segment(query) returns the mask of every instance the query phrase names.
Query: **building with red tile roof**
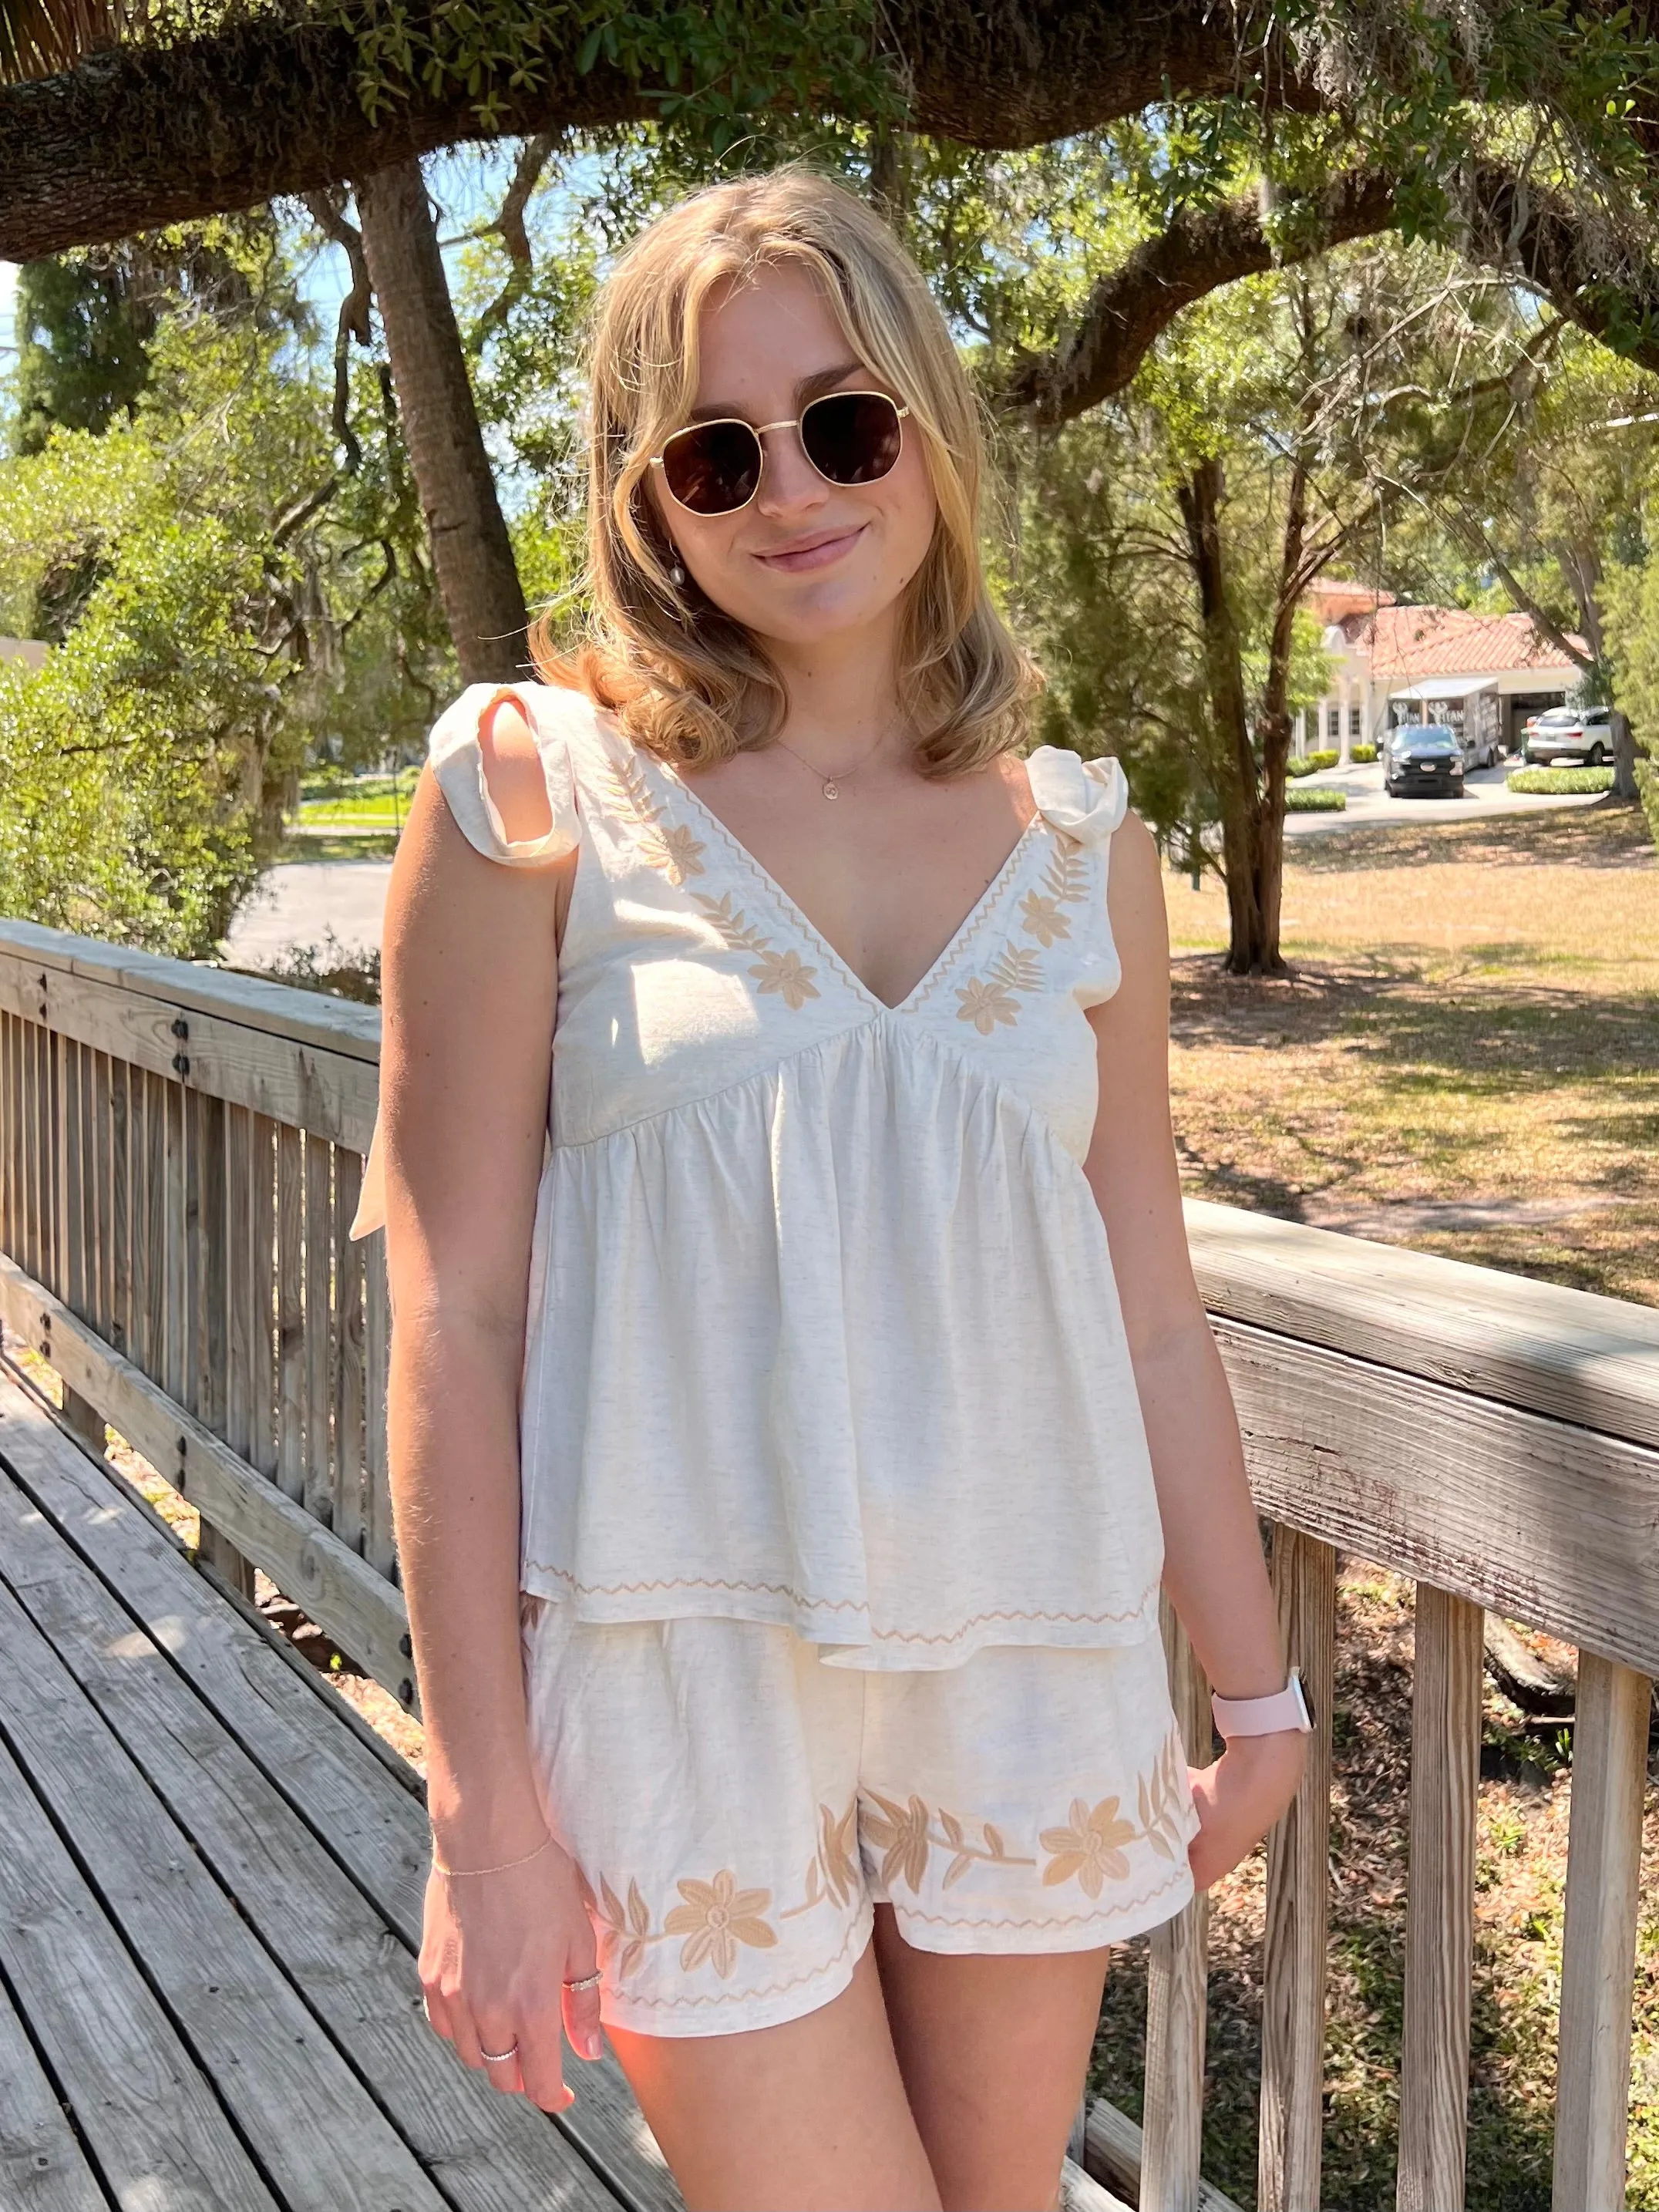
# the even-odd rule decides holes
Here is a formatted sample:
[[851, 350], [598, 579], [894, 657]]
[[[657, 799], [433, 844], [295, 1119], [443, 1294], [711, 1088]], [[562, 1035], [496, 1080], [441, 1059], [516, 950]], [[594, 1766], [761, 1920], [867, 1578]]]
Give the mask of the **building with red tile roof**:
[[[1346, 762], [1353, 742], [1376, 743], [1391, 723], [1404, 720], [1446, 722], [1471, 732], [1493, 720], [1508, 746], [1518, 748], [1526, 716], [1568, 700], [1582, 672], [1523, 612], [1484, 615], [1449, 607], [1401, 603], [1393, 593], [1338, 579], [1320, 577], [1310, 587], [1304, 602], [1321, 623], [1325, 648], [1334, 665], [1328, 696], [1297, 717], [1296, 750], [1336, 747]], [[1588, 651], [1582, 636], [1568, 633], [1575, 646]]]

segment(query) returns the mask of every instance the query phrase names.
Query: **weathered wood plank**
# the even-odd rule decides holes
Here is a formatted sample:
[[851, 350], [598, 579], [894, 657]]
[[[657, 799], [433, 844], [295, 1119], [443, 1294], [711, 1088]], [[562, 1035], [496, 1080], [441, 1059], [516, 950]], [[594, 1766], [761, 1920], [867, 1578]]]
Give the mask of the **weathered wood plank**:
[[58, 1188], [58, 1248], [64, 1257], [64, 1296], [71, 1310], [84, 1317], [88, 1314], [86, 1224], [82, 1190], [82, 1147], [83, 1121], [81, 1097], [83, 1052], [79, 1044], [53, 1036], [50, 1042], [60, 1054], [60, 1074], [57, 1091], [54, 1150], [61, 1164]]
[[163, 1211], [164, 1240], [163, 1344], [155, 1376], [171, 1400], [182, 1406], [186, 1403], [190, 1320], [188, 1241], [190, 1223], [185, 1095], [177, 1083], [162, 1083], [161, 1109], [165, 1151]]
[[1640, 1868], [1651, 1684], [1648, 1678], [1589, 1652], [1580, 1653], [1573, 1747], [1569, 1856], [1561, 1990], [1553, 2204], [1556, 2212], [1621, 2212], [1626, 2200], [1626, 2152], [1631, 2072], [1632, 1988], [1640, 1900]]
[[366, 1519], [365, 1480], [364, 1331], [362, 1247], [349, 1238], [349, 1231], [361, 1191], [362, 1161], [358, 1156], [337, 1146], [333, 1164], [333, 1246], [335, 1255], [332, 1365], [334, 1385], [333, 1430], [334, 1447], [334, 1529], [343, 1541], [361, 1553]]
[[[1200, 1893], [1177, 1915], [1152, 1931], [1148, 1978], [1144, 2151], [1140, 2202], [1162, 2212], [1197, 2212], [1200, 2199], [1203, 2097], [1207, 2013], [1208, 1893]], [[1159, 1601], [1172, 1699], [1191, 1766], [1212, 1763], [1213, 1743], [1207, 1685], [1185, 1633], [1165, 1597]]]
[[1659, 1310], [1191, 1198], [1184, 1205], [1188, 1239], [1200, 1291], [1211, 1313], [1561, 1420], [1659, 1447]]
[[285, 1494], [297, 1501], [303, 1497], [306, 1444], [306, 1344], [303, 1293], [305, 1258], [303, 1140], [300, 1130], [288, 1124], [277, 1125], [276, 1266], [277, 1434], [276, 1480]]
[[404, 1595], [274, 1486], [264, 1480], [197, 1421], [9, 1261], [0, 1261], [0, 1319], [44, 1355], [69, 1385], [82, 1394], [219, 1531], [234, 1553], [256, 1564], [395, 1698], [407, 1687], [406, 1706], [417, 1713], [417, 1698], [403, 1646], [409, 1630]]
[[1315, 1723], [1303, 1778], [1292, 1806], [1268, 1835], [1258, 2201], [1260, 2212], [1320, 2212], [1328, 1902], [1328, 1841], [1331, 1784], [1331, 1715], [1334, 1671], [1336, 1557], [1331, 1546], [1278, 1523], [1273, 1530], [1272, 1571], [1280, 1626], [1290, 1664], [1298, 1668]]
[[[368, 2207], [464, 2204], [476, 2212], [515, 2212], [531, 2202], [607, 2211], [615, 2202], [557, 2132], [545, 2124], [496, 2132], [502, 2100], [446, 2051], [422, 2021], [415, 1961], [329, 1853], [172, 1663], [18, 1490], [0, 1477], [0, 1516], [14, 1504], [8, 1545], [22, 1604], [52, 1655], [179, 1828], [181, 1846], [165, 1854], [209, 1865], [235, 1903], [207, 1905], [181, 1939], [170, 1923], [187, 1900], [178, 1897], [159, 1929], [128, 1929], [145, 1954], [158, 1954], [157, 1980], [230, 1916], [242, 1933], [215, 1955], [208, 1980], [214, 2002], [185, 2015], [210, 2076], [236, 2067], [225, 2097], [258, 2144], [292, 2102], [306, 2143], [303, 2171], [291, 2179], [272, 2166], [295, 2203]], [[273, 2085], [253, 2032], [262, 2009], [271, 2031], [287, 1985], [270, 1991], [259, 1968], [268, 1949], [324, 2031], [272, 2038], [284, 2078]], [[209, 2042], [204, 2031], [227, 2002], [235, 2010], [234, 2033]], [[401, 2139], [444, 2176], [446, 2197], [438, 2200]], [[116, 1804], [127, 1776], [118, 1770], [109, 1799]], [[132, 1804], [132, 1832], [147, 1815], [142, 1800]], [[244, 2003], [238, 1974], [255, 1998]]]
[[370, 1062], [379, 1060], [380, 1010], [200, 963], [174, 959], [0, 917], [0, 954], [16, 961], [42, 990], [60, 988], [64, 976], [79, 976], [115, 989], [156, 999], [185, 1011], [193, 1010]]
[[111, 1066], [108, 1055], [94, 1051], [82, 1058], [83, 1146], [82, 1175], [87, 1200], [89, 1318], [106, 1341], [112, 1340], [112, 1227], [111, 1218]]
[[232, 1104], [224, 1107], [226, 1158], [226, 1285], [227, 1309], [225, 1395], [227, 1440], [239, 1458], [252, 1463], [252, 1409], [256, 1291], [252, 1233], [252, 1119], [248, 1109]]
[[0, 1985], [0, 2084], [4, 2084], [5, 2100], [0, 2112], [0, 2201], [15, 2212], [108, 2212], [108, 2203], [82, 2151], [16, 2011]]
[[167, 2212], [281, 2212], [164, 2010], [139, 1972], [7, 1748], [0, 1740], [0, 1963], [67, 2098], [105, 2183], [121, 2206], [165, 2205]]
[[144, 1096], [144, 1144], [139, 1193], [145, 1219], [145, 1263], [141, 1296], [145, 1315], [143, 1349], [137, 1362], [153, 1380], [166, 1380], [166, 1332], [168, 1302], [167, 1259], [167, 1204], [169, 1188], [167, 1161], [167, 1086], [161, 1078], [140, 1073]]
[[[309, 1127], [365, 1152], [370, 1140], [378, 1090], [376, 1066], [348, 1052], [326, 1049], [238, 1021], [186, 1010], [178, 1003], [72, 975], [52, 970], [44, 998], [46, 1022], [58, 1033], [155, 1073], [184, 1081], [189, 1088]], [[0, 1006], [38, 1020], [42, 998], [36, 975], [0, 953]]]
[[[1085, 2132], [1085, 2162], [1090, 2172], [1121, 2191], [1130, 2202], [1143, 2205], [1151, 2212], [1150, 2201], [1141, 2197], [1141, 2180], [1144, 2145], [1143, 2131], [1138, 2124], [1105, 2098], [1090, 2099]], [[1236, 2203], [1208, 2181], [1200, 2182], [1196, 2212], [1241, 2212]]]
[[252, 1115], [252, 1182], [253, 1334], [252, 1373], [252, 1431], [250, 1461], [268, 1479], [276, 1474], [277, 1449], [276, 1309], [276, 1146], [278, 1125], [267, 1115]]
[[306, 1405], [303, 1500], [307, 1511], [328, 1526], [333, 1519], [331, 1428], [332, 1395], [330, 1361], [332, 1346], [333, 1218], [331, 1191], [331, 1148], [324, 1139], [307, 1133], [305, 1144], [305, 1305]]
[[1225, 1322], [1214, 1326], [1243, 1432], [1251, 1482], [1259, 1510], [1332, 1543], [1651, 1674], [1659, 1672], [1659, 1454], [1645, 1447], [1480, 1399], [1333, 1352]]
[[[0, 1455], [18, 1474], [35, 1504], [96, 1569], [222, 1722], [241, 1752], [307, 1824], [319, 1846], [374, 1905], [411, 1956], [419, 1948], [430, 1838], [416, 1775], [250, 1612], [239, 1612], [191, 1570], [179, 1546], [115, 1480], [68, 1449], [40, 1449], [40, 1430], [52, 1425], [15, 1382], [0, 1375]], [[619, 2069], [610, 2055], [569, 2075], [578, 2102], [554, 2123], [635, 2212], [680, 2212], [680, 2198]], [[540, 2117], [519, 2099], [504, 2099], [483, 2087], [481, 2104], [494, 2118], [468, 2132], [456, 2121], [453, 2100], [435, 2105], [431, 2123], [441, 2141], [453, 2131], [454, 2148], [441, 2161], [446, 2186], [483, 2187], [498, 2160], [515, 2186], [520, 2169], [502, 2154], [538, 2160], [541, 2190], [558, 2169]], [[448, 2080], [477, 2083], [439, 2047], [440, 2072], [424, 2065], [410, 2076], [414, 2094]], [[521, 2190], [517, 2198], [486, 2199], [494, 2212], [542, 2201]]]
[[[75, 1638], [74, 1613], [64, 1604], [63, 1577], [76, 1562], [24, 1557], [20, 1573], [34, 1565], [50, 1578], [17, 1595], [11, 1567], [0, 1581], [0, 1661], [8, 1674], [7, 1733], [12, 1747], [150, 1983], [183, 2025], [196, 2069], [209, 2079], [284, 2203], [350, 2205], [369, 2212], [443, 2212], [444, 2200], [249, 1926], [138, 1767], [31, 1615], [36, 1607], [58, 1633]], [[186, 1788], [181, 1765], [212, 1768], [213, 1756], [198, 1751], [209, 1719], [188, 1692], [173, 1705], [183, 1711], [185, 1751], [161, 1729], [144, 1729], [145, 1749], [165, 1760], [170, 1780]], [[104, 1616], [125, 1646], [135, 1644], [129, 1624], [89, 1584], [84, 1569], [74, 1580], [76, 1602]], [[11, 1534], [27, 1496], [11, 1488]], [[280, 1829], [267, 1847], [279, 1853], [286, 1838]]]
[[111, 1060], [107, 1064], [109, 1179], [108, 1336], [112, 1346], [125, 1356], [129, 1356], [131, 1307], [128, 1165], [130, 1075], [138, 1073], [123, 1060]]
[[1421, 1582], [1417, 1590], [1409, 1819], [1410, 1829], [1397, 2205], [1400, 2212], [1444, 2212], [1464, 2203], [1473, 1958], [1475, 1838], [1483, 1666], [1481, 1607]]

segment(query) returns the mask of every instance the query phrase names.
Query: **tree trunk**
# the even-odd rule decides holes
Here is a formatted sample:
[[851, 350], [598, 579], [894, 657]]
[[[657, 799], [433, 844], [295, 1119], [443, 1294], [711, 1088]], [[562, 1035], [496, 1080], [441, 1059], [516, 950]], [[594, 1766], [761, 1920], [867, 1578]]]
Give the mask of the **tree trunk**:
[[1224, 965], [1231, 975], [1284, 973], [1279, 945], [1285, 758], [1288, 756], [1289, 721], [1284, 715], [1276, 796], [1262, 791], [1249, 725], [1239, 636], [1229, 596], [1218, 519], [1224, 480], [1221, 462], [1212, 458], [1199, 465], [1177, 491], [1200, 599], [1206, 679], [1216, 741], [1213, 763], [1220, 801], [1224, 865], [1230, 911], [1230, 945]]
[[420, 163], [412, 158], [365, 179], [356, 189], [363, 244], [383, 323], [405, 439], [428, 530], [441, 594], [465, 682], [511, 680], [525, 674], [526, 609], [480, 426]]
[[1633, 737], [1628, 718], [1621, 708], [1614, 707], [1611, 714], [1613, 757], [1613, 779], [1609, 795], [1613, 799], [1632, 802], [1638, 801], [1640, 795], [1635, 775], [1635, 750]]

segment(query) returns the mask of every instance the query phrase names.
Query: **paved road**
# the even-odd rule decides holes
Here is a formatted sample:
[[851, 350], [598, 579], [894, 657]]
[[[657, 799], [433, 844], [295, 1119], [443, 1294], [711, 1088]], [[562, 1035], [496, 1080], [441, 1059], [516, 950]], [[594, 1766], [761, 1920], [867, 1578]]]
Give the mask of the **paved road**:
[[392, 865], [388, 859], [301, 863], [274, 867], [239, 914], [228, 937], [228, 957], [239, 965], [271, 965], [295, 946], [322, 945], [330, 930], [343, 946], [368, 952], [380, 947], [384, 904]]
[[[228, 941], [229, 957], [240, 964], [269, 965], [296, 946], [322, 945], [329, 931], [345, 946], [369, 951], [379, 947], [390, 860], [295, 863], [274, 868], [234, 922]], [[1342, 789], [1348, 796], [1345, 812], [1287, 815], [1285, 829], [1291, 837], [1339, 832], [1345, 829], [1401, 819], [1457, 819], [1509, 811], [1586, 805], [1595, 795], [1522, 796], [1506, 789], [1506, 766], [1470, 772], [1463, 799], [1389, 798], [1383, 791], [1380, 763], [1316, 772], [1302, 784]]]
[[1287, 837], [1316, 835], [1397, 820], [1465, 819], [1499, 812], [1589, 805], [1599, 793], [1518, 794], [1507, 789], [1506, 775], [1522, 763], [1512, 758], [1498, 766], [1468, 771], [1462, 799], [1432, 796], [1389, 797], [1384, 790], [1381, 762], [1319, 771], [1297, 781], [1297, 787], [1341, 789], [1347, 796], [1346, 809], [1340, 812], [1287, 814], [1285, 824]]

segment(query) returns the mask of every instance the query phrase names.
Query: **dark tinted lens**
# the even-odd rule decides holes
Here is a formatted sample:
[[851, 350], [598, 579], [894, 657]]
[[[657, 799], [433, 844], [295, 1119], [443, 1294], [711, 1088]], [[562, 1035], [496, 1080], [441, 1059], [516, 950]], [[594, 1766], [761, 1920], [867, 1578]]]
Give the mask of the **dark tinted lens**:
[[811, 403], [803, 413], [801, 426], [802, 444], [813, 465], [827, 478], [840, 484], [857, 484], [878, 480], [890, 471], [900, 455], [901, 423], [896, 404], [882, 394], [831, 394]]
[[762, 459], [760, 442], [754, 430], [742, 422], [724, 422], [690, 427], [668, 439], [662, 455], [665, 482], [672, 495], [690, 510], [708, 516], [727, 512], [743, 505], [756, 490]]

